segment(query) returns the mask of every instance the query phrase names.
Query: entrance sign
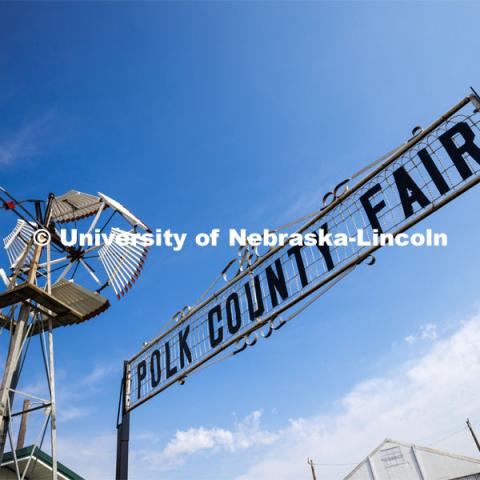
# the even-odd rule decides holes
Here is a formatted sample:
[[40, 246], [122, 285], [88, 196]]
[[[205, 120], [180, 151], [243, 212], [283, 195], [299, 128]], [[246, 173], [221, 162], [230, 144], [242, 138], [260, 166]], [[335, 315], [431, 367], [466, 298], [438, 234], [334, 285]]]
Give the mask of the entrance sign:
[[[127, 413], [176, 382], [182, 382], [186, 376], [221, 352], [234, 345], [246, 345], [250, 334], [264, 326], [269, 326], [268, 334], [283, 325], [281, 314], [369, 257], [381, 245], [365, 246], [349, 242], [348, 245], [287, 245], [274, 248], [262, 255], [246, 250], [243, 263], [234, 278], [197, 306], [178, 315], [175, 324], [148, 344], [126, 364], [124, 407]], [[480, 103], [476, 95], [467, 97], [425, 130], [415, 129], [417, 134], [355, 185], [349, 188], [348, 182], [342, 182], [333, 193], [326, 195], [325, 200], [330, 201], [316, 216], [299, 229], [298, 233], [320, 235], [341, 233], [353, 238], [358, 230], [363, 230], [364, 237], [371, 240], [376, 232], [397, 235], [405, 231], [470, 188], [480, 182]]]

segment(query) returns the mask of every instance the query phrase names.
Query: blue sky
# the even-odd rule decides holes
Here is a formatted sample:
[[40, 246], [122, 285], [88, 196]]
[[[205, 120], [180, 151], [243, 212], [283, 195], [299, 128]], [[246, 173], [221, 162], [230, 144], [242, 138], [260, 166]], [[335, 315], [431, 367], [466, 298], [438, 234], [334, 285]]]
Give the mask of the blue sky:
[[[74, 189], [90, 193], [103, 192], [120, 201], [152, 226], [192, 234], [216, 228], [271, 228], [315, 209], [330, 187], [408, 138], [414, 125], [427, 125], [480, 83], [478, 24], [479, 6], [473, 2], [267, 2], [47, 3], [0, 3], [0, 183], [22, 198], [35, 198]], [[478, 336], [478, 189], [473, 190], [421, 224], [449, 234], [447, 249], [390, 249], [380, 252], [374, 268], [362, 267], [281, 332], [245, 353], [193, 376], [184, 387], [173, 387], [132, 414], [132, 478], [212, 480], [273, 478], [307, 478], [306, 456], [328, 463], [358, 462], [386, 436], [419, 443], [434, 442], [461, 428], [467, 414], [480, 422], [480, 405], [472, 389], [479, 358], [470, 340]], [[196, 300], [236, 251], [225, 244], [202, 250], [188, 243], [184, 250], [153, 249], [137, 287], [101, 317], [79, 327], [58, 331], [56, 338], [62, 460], [90, 479], [112, 478], [116, 407], [123, 359], [131, 357], [181, 307]], [[463, 431], [436, 446], [474, 455], [469, 439]], [[433, 378], [451, 370], [443, 390], [426, 405], [411, 400], [434, 389]], [[5, 213], [0, 216], [0, 227], [6, 236], [15, 219]], [[324, 478], [340, 478], [338, 469], [325, 467]], [[39, 378], [33, 369], [25, 380], [35, 385]], [[375, 432], [362, 427], [361, 421], [378, 424]], [[400, 415], [396, 401], [410, 407]], [[462, 342], [472, 350], [458, 352]]]

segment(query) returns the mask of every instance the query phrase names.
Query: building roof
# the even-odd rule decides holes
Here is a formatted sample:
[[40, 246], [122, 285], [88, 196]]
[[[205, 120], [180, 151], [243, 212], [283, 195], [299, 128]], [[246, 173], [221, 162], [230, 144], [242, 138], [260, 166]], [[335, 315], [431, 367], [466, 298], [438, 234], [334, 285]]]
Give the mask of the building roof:
[[[18, 461], [20, 473], [23, 474], [24, 470], [28, 468], [26, 478], [33, 480], [50, 480], [52, 475], [52, 457], [37, 447], [32, 446], [28, 446], [21, 449], [17, 449], [15, 453]], [[77, 474], [61, 463], [57, 461], [58, 476], [59, 480], [86, 480]], [[0, 466], [0, 470], [4, 471], [8, 470], [15, 474], [15, 465], [13, 452], [8, 452], [3, 455], [3, 460]], [[28, 462], [31, 456], [32, 459], [28, 465]], [[13, 476], [11, 478], [17, 478]]]
[[470, 475], [454, 478], [456, 479], [451, 479], [454, 480], [480, 480], [480, 473], [476, 474]]
[[385, 479], [394, 480], [458, 480], [462, 479], [473, 480], [480, 479], [480, 459], [458, 455], [430, 448], [408, 444], [390, 439], [386, 439], [374, 450], [351, 472], [343, 480], [381, 480]]

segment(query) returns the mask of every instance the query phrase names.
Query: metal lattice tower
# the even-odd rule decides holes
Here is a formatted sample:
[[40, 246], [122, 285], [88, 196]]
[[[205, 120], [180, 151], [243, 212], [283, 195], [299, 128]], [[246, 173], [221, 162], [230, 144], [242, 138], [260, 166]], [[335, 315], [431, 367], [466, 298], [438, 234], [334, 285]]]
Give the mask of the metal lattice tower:
[[[15, 455], [16, 447], [13, 420], [30, 412], [41, 411], [45, 413], [35, 446], [40, 448], [49, 430], [52, 462], [52, 478], [57, 480], [57, 462], [55, 377], [53, 332], [55, 328], [82, 323], [102, 313], [110, 307], [109, 298], [103, 294], [110, 287], [119, 299], [131, 288], [143, 267], [149, 246], [142, 235], [151, 229], [119, 203], [103, 194], [93, 195], [72, 191], [60, 196], [50, 194], [47, 201], [29, 200], [19, 202], [6, 190], [0, 187], [0, 208], [13, 212], [18, 217], [13, 231], [4, 238], [4, 245], [10, 266], [8, 272], [0, 268], [0, 277], [6, 288], [0, 295], [0, 328], [10, 332], [9, 346], [0, 389], [0, 464], [7, 444], [11, 447], [17, 480], [27, 479], [35, 466], [34, 447], [29, 461], [21, 466]], [[39, 338], [48, 395], [45, 399], [17, 388], [32, 339]], [[97, 241], [92, 246], [82, 247], [72, 239], [83, 233], [88, 236], [97, 235]], [[27, 399], [18, 411], [14, 409], [16, 396]], [[120, 234], [130, 242], [115, 242]], [[62, 243], [62, 235], [65, 231], [70, 241]], [[107, 236], [102, 236], [108, 227], [110, 231]], [[25, 432], [21, 430], [22, 442]]]

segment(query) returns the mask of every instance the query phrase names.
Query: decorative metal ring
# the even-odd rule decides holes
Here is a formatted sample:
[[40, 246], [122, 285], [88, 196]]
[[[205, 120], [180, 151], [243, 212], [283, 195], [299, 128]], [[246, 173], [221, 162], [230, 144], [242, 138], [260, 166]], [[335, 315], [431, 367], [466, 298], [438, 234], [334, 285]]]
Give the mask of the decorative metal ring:
[[262, 332], [261, 331], [261, 336], [264, 338], [269, 338], [272, 334], [274, 329], [273, 326], [273, 322], [271, 319], [268, 324], [268, 329], [266, 333]]
[[172, 319], [176, 322], [180, 321], [181, 320], [191, 311], [192, 307], [187, 305], [180, 310], [175, 313], [172, 317]]
[[[274, 330], [277, 331], [282, 328], [282, 327], [286, 325], [287, 321], [280, 317], [278, 317], [279, 320], [278, 325], [274, 326], [273, 327]], [[272, 323], [273, 325], [273, 322]]]
[[[334, 192], [327, 192], [323, 197], [322, 201], [323, 205], [323, 209], [327, 208], [327, 207], [335, 201], [335, 196]], [[327, 201], [331, 196], [332, 198], [332, 200], [331, 201], [327, 203]]]
[[376, 262], [376, 258], [375, 256], [370, 254], [371, 255], [369, 255], [363, 259], [357, 262], [357, 265], [364, 263], [369, 266], [371, 266], [375, 264]]
[[231, 267], [233, 265], [237, 262], [237, 259], [232, 259], [224, 268], [221, 272], [221, 274], [225, 282], [229, 282], [230, 281], [227, 277], [227, 273], [228, 271]]
[[412, 132], [412, 138], [416, 137], [418, 135], [423, 132], [423, 128], [422, 127], [417, 125], [413, 128], [411, 134]]
[[236, 343], [240, 343], [240, 341], [244, 341], [243, 342], [242, 346], [237, 349], [233, 351], [233, 355], [239, 354], [240, 353], [244, 351], [247, 347], [248, 346], [246, 341], [245, 338], [243, 338]]
[[[333, 191], [334, 197], [335, 200], [341, 197], [346, 193], [349, 191], [349, 186], [350, 178], [348, 178], [339, 183], [334, 189]], [[341, 187], [345, 187], [343, 191], [339, 194], [339, 189], [343, 188]]]

